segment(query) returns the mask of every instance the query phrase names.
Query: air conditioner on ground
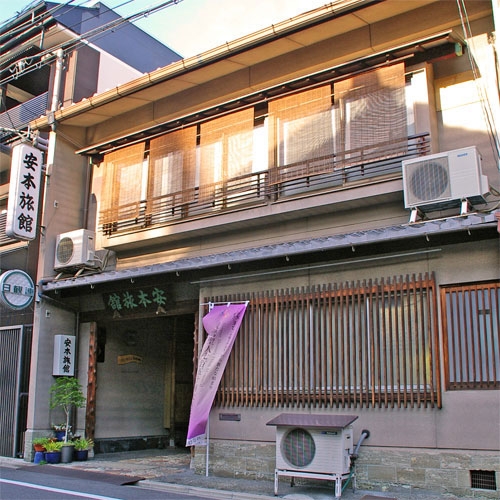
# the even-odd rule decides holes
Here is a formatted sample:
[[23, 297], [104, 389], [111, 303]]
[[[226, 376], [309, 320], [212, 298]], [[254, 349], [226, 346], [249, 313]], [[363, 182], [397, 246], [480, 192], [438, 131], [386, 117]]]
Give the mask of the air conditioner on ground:
[[341, 483], [351, 472], [351, 456], [353, 452], [353, 430], [351, 424], [358, 418], [354, 416], [344, 415], [281, 414], [266, 425], [276, 425], [276, 458], [275, 481], [275, 494], [277, 494], [278, 484], [278, 476], [305, 477], [309, 478], [335, 480], [336, 496], [340, 496]]
[[488, 179], [482, 172], [480, 154], [475, 146], [464, 148], [402, 161], [402, 166], [405, 209], [418, 209], [423, 212], [459, 206], [465, 200], [472, 204], [485, 203], [485, 196], [489, 191]]
[[58, 235], [56, 240], [55, 259], [54, 269], [57, 270], [68, 268], [96, 267], [95, 256], [95, 232], [84, 229], [79, 229]]

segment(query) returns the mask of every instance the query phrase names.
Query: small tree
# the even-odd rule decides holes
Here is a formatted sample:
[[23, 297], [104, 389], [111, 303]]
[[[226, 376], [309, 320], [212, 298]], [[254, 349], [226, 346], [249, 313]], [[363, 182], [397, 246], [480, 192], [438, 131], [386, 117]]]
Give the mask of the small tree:
[[73, 377], [59, 377], [50, 389], [50, 408], [53, 409], [60, 406], [66, 414], [66, 429], [64, 441], [67, 442], [68, 436], [70, 412], [72, 407], [81, 408], [85, 407], [86, 399], [77, 378]]

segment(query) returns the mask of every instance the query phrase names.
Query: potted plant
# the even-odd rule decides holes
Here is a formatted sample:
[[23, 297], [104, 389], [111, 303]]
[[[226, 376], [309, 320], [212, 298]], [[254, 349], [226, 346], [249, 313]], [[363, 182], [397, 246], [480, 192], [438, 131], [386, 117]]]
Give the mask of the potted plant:
[[52, 424], [51, 427], [53, 429], [55, 437], [58, 441], [63, 441], [65, 437], [66, 431], [66, 426], [65, 422], [60, 424]]
[[68, 442], [68, 434], [70, 427], [69, 423], [70, 413], [73, 407], [78, 408], [83, 408], [86, 402], [86, 398], [83, 394], [81, 386], [79, 383], [77, 378], [64, 376], [57, 379], [50, 389], [50, 408], [53, 409], [57, 407], [61, 407], [66, 415], [66, 421], [64, 425], [64, 441]]
[[67, 440], [61, 443], [61, 462], [64, 463], [68, 463], [72, 462], [75, 449], [74, 442], [69, 440]]
[[46, 448], [45, 457], [46, 462], [52, 464], [58, 464], [61, 460], [61, 455], [62, 441], [49, 441], [45, 445]]
[[46, 445], [49, 440], [49, 438], [45, 437], [42, 437], [38, 438], [34, 438], [32, 442], [35, 452], [45, 452], [46, 450]]
[[35, 464], [39, 464], [43, 461], [45, 461], [46, 444], [49, 442], [49, 438], [45, 437], [41, 437], [39, 438], [34, 438], [32, 442], [35, 452], [34, 456], [34, 460], [33, 460]]
[[93, 445], [92, 439], [78, 438], [80, 439], [75, 440], [74, 443], [75, 450], [74, 454], [75, 460], [80, 461], [84, 461], [88, 459], [88, 454], [89, 450]]

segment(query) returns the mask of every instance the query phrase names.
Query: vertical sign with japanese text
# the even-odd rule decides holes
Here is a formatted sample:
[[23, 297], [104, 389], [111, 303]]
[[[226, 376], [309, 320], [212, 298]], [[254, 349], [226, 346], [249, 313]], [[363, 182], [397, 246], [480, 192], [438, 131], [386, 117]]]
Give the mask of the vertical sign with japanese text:
[[75, 346], [76, 337], [71, 335], [55, 335], [54, 340], [53, 376], [74, 376], [75, 362], [75, 352], [76, 344]]
[[8, 237], [24, 240], [32, 240], [36, 238], [37, 232], [38, 214], [41, 185], [41, 178], [43, 155], [39, 149], [23, 144], [18, 144], [12, 148], [11, 176], [10, 180], [6, 227], [6, 233]]

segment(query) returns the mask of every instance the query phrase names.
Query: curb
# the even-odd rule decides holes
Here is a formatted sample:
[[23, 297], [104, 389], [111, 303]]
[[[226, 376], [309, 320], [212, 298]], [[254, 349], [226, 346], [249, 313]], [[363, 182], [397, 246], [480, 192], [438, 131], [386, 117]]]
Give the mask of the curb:
[[187, 495], [200, 495], [204, 497], [217, 499], [218, 500], [229, 500], [233, 499], [246, 500], [276, 500], [277, 497], [273, 496], [239, 492], [234, 492], [209, 488], [205, 488], [199, 487], [182, 485], [170, 483], [165, 483], [149, 480], [142, 480], [144, 481], [139, 481], [137, 485], [142, 488], [160, 491], [165, 491], [181, 493]]

